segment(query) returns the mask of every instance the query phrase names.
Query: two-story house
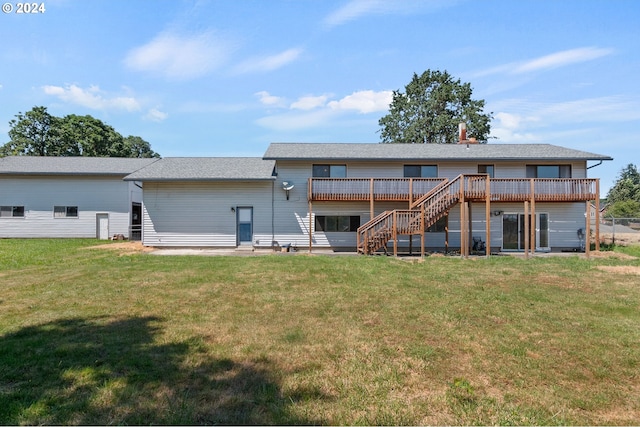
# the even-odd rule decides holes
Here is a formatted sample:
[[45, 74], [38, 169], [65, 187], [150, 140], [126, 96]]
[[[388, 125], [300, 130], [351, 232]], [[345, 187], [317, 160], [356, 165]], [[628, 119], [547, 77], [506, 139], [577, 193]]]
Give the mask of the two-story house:
[[272, 143], [262, 158], [167, 158], [159, 160], [127, 176], [125, 180], [142, 182], [143, 192], [142, 241], [147, 246], [247, 247], [264, 248], [289, 245], [300, 248], [319, 248], [372, 253], [383, 250], [460, 250], [464, 253], [473, 248], [495, 251], [521, 251], [527, 249], [542, 251], [578, 250], [584, 247], [589, 231], [587, 219], [589, 202], [599, 203], [599, 181], [587, 176], [590, 161], [603, 162], [611, 157], [547, 144], [480, 144], [464, 141], [460, 144], [356, 144]]

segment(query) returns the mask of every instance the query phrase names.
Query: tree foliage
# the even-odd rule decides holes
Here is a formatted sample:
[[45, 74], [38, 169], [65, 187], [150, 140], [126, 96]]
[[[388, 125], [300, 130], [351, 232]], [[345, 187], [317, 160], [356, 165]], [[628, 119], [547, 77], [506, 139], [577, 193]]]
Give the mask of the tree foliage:
[[608, 211], [609, 215], [619, 218], [635, 218], [640, 217], [640, 173], [634, 164], [629, 164], [622, 169], [618, 178], [614, 185], [609, 191], [607, 195], [607, 201], [610, 205]]
[[8, 133], [11, 141], [0, 147], [0, 155], [65, 156], [118, 157], [145, 158], [156, 158], [161, 156], [152, 150], [148, 142], [137, 136], [129, 136], [125, 138], [112, 127], [89, 115], [81, 116], [72, 114], [61, 118], [49, 114], [46, 107], [38, 106], [25, 113], [19, 113], [9, 123], [11, 128]]
[[458, 123], [465, 122], [467, 129], [467, 135], [485, 143], [489, 137], [492, 113], [484, 113], [485, 100], [472, 100], [472, 85], [454, 79], [448, 72], [426, 70], [420, 77], [414, 72], [411, 82], [405, 86], [405, 92], [394, 91], [389, 113], [379, 120], [382, 143], [457, 143], [459, 139], [458, 134]]
[[640, 203], [640, 173], [634, 164], [629, 164], [624, 168], [622, 169], [617, 180], [614, 185], [609, 191], [607, 195], [607, 201], [610, 203], [614, 203], [622, 201], [633, 200]]

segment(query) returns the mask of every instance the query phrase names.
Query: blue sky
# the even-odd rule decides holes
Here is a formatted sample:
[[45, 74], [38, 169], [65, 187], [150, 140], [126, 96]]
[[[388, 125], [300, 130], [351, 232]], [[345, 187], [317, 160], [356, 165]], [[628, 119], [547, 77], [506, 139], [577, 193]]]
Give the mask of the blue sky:
[[163, 156], [261, 156], [271, 142], [379, 142], [378, 119], [387, 113], [392, 90], [403, 90], [415, 71], [444, 70], [474, 87], [473, 98], [486, 100], [487, 111], [494, 112], [491, 143], [550, 143], [611, 156], [615, 159], [589, 171], [591, 177], [600, 177], [603, 197], [627, 163], [640, 166], [640, 0], [523, 0], [423, 1], [393, 0], [187, 1], [175, 0], [44, 0], [44, 13], [16, 14], [18, 2], [9, 2], [12, 13], [0, 13], [0, 143], [8, 142], [9, 119], [40, 104], [56, 116], [89, 114], [114, 127], [120, 134], [142, 136]]

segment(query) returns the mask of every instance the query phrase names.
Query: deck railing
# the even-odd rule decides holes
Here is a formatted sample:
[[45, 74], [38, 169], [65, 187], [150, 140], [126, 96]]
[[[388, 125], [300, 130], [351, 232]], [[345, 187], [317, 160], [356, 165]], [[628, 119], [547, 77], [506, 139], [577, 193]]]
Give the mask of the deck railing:
[[438, 185], [446, 180], [446, 178], [310, 178], [308, 192], [310, 200], [315, 201], [368, 201], [372, 199], [376, 201], [405, 201], [414, 200], [426, 194]]
[[[308, 198], [313, 201], [410, 201], [415, 207], [418, 201], [435, 188], [447, 181], [446, 178], [309, 178]], [[597, 179], [581, 178], [561, 178], [557, 179], [537, 178], [490, 178], [490, 200], [507, 202], [531, 200], [532, 196], [537, 201], [562, 202], [595, 200], [597, 191]], [[483, 174], [464, 175], [464, 195], [467, 200], [486, 200], [486, 181], [488, 176]]]

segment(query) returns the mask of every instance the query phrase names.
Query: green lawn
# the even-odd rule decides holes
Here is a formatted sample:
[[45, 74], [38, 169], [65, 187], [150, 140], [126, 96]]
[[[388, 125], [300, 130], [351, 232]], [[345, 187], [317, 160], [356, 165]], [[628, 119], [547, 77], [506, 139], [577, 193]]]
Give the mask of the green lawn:
[[[595, 257], [478, 258], [436, 257], [405, 260], [382, 256], [336, 257], [315, 255], [236, 257], [158, 256], [90, 248], [96, 240], [0, 240], [0, 424], [298, 424], [365, 425], [468, 424], [621, 425], [640, 424], [640, 263], [639, 258]], [[626, 249], [628, 254], [640, 255], [636, 247]]]

